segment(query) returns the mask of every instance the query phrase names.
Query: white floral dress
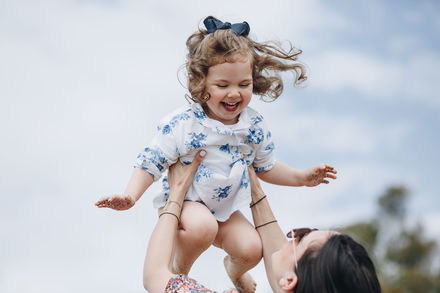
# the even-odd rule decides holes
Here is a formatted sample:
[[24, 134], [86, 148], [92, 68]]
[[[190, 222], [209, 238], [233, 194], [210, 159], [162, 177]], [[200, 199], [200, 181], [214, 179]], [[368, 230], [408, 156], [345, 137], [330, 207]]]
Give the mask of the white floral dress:
[[[250, 203], [251, 198], [247, 165], [252, 164], [257, 172], [270, 170], [274, 166], [275, 160], [273, 151], [274, 147], [271, 135], [262, 116], [256, 111], [249, 107], [245, 108], [240, 115], [237, 123], [233, 125], [225, 125], [218, 121], [208, 117], [199, 103], [194, 103], [180, 108], [166, 116], [157, 127], [157, 132], [152, 141], [137, 157], [135, 166], [144, 170], [151, 174], [156, 182], [170, 165], [179, 160], [186, 165], [190, 163], [199, 149], [206, 149], [207, 155], [197, 170], [193, 183], [186, 196], [186, 200], [203, 202], [207, 206], [218, 221], [226, 221], [232, 213]], [[166, 175], [162, 180], [162, 191], [153, 199], [154, 207], [159, 208], [166, 204], [168, 197], [169, 186]]]

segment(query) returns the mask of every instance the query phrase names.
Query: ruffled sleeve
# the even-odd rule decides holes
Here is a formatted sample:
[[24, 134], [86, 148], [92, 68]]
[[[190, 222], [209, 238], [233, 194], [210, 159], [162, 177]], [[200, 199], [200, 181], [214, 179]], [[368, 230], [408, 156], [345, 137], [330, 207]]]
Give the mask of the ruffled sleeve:
[[250, 143], [254, 144], [256, 153], [255, 158], [253, 164], [256, 172], [268, 171], [268, 170], [272, 169], [275, 163], [274, 144], [271, 133], [262, 115], [260, 114], [251, 117], [251, 126], [249, 129], [248, 139]]
[[180, 156], [176, 138], [173, 131], [176, 121], [170, 120], [164, 120], [157, 127], [157, 131], [149, 145], [145, 147], [143, 151], [138, 154], [135, 163], [134, 167], [140, 168], [151, 174], [151, 175], [156, 182], [161, 176], [161, 174], [167, 170], [169, 166], [176, 162], [179, 156]]

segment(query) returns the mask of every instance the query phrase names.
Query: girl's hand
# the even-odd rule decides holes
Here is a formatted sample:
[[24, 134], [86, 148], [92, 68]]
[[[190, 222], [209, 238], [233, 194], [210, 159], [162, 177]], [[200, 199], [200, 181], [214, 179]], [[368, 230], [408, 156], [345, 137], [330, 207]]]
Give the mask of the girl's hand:
[[320, 165], [311, 167], [305, 170], [304, 186], [305, 185], [310, 187], [318, 185], [322, 183], [328, 184], [329, 182], [326, 178], [336, 179], [335, 175], [337, 172], [333, 167], [327, 164], [322, 164]]
[[96, 206], [100, 208], [105, 208], [103, 207], [111, 208], [117, 210], [126, 210], [130, 208], [135, 204], [135, 200], [131, 197], [129, 196], [116, 195], [109, 197], [105, 197], [95, 203]]
[[206, 150], [200, 150], [193, 159], [192, 163], [188, 165], [184, 165], [178, 161], [176, 163], [169, 167], [168, 176], [168, 182], [170, 186], [170, 189], [174, 189], [179, 188], [186, 193], [193, 181], [194, 176], [197, 170], [200, 163], [206, 155]]

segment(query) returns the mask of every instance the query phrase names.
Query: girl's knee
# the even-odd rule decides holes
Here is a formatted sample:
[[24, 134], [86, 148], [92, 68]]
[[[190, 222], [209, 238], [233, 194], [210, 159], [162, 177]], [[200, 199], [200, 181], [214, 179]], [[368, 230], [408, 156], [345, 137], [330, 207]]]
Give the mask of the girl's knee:
[[209, 243], [209, 245], [211, 245], [215, 239], [218, 231], [218, 225], [216, 220], [214, 219], [213, 221], [209, 220], [197, 223], [197, 224], [192, 226], [192, 227], [187, 228], [189, 229], [188, 231], [192, 236], [194, 240], [199, 242], [200, 243]]
[[259, 237], [249, 237], [245, 238], [243, 237], [232, 249], [228, 249], [228, 253], [235, 259], [241, 262], [244, 262], [250, 264], [257, 264], [261, 260], [263, 252], [262, 249], [262, 243]]
[[188, 241], [196, 245], [211, 245], [216, 237], [218, 230], [218, 224], [215, 218], [205, 206], [201, 204], [192, 202], [185, 202], [181, 217], [182, 232], [181, 235]]
[[253, 263], [257, 263], [261, 260], [263, 252], [262, 243], [260, 238], [252, 238], [245, 241], [244, 242], [243, 253], [244, 251], [244, 257], [247, 262]]

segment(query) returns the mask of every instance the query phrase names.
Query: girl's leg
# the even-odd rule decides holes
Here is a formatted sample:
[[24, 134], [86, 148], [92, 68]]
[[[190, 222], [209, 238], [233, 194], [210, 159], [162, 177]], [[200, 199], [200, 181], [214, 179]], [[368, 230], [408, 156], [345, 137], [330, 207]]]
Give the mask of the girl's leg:
[[197, 202], [185, 201], [182, 208], [181, 216], [181, 220], [177, 234], [177, 240], [175, 245], [173, 262], [171, 265], [172, 272], [178, 274], [188, 274], [194, 262], [213, 242], [217, 234], [218, 228], [217, 221], [206, 206]]
[[255, 282], [248, 272], [252, 268], [258, 264], [262, 257], [262, 244], [259, 236], [255, 229], [243, 215], [240, 211], [235, 211], [226, 222], [219, 222], [219, 227], [217, 236], [214, 242], [214, 245], [225, 250], [228, 254], [224, 260], [226, 270], [233, 283], [240, 292], [255, 292], [256, 286]]

